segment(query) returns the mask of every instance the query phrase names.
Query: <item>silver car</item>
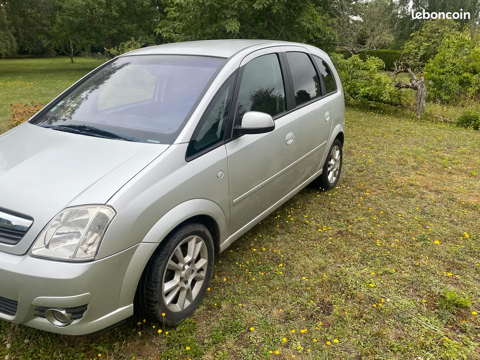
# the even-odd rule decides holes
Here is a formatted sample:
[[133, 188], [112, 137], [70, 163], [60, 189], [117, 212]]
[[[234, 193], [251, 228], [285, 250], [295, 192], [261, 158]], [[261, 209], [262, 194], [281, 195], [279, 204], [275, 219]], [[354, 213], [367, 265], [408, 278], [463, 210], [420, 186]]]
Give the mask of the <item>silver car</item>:
[[137, 312], [152, 320], [175, 325], [193, 313], [203, 299], [211, 277], [215, 257], [250, 229], [310, 183], [325, 189], [336, 186], [341, 171], [344, 136], [344, 96], [338, 74], [326, 53], [312, 46], [285, 42], [257, 40], [220, 40], [169, 44], [136, 50], [107, 62], [73, 85], [27, 122], [0, 136], [0, 319], [56, 333], [75, 335], [92, 333], [117, 324]]

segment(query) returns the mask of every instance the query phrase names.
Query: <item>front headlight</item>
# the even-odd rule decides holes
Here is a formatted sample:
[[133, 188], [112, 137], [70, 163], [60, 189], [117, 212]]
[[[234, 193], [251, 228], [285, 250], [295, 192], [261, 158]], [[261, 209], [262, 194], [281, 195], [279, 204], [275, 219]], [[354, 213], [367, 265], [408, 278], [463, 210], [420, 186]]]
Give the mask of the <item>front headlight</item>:
[[108, 206], [101, 206], [93, 205], [68, 208], [60, 212], [42, 231], [35, 242], [31, 252], [32, 256], [65, 261], [83, 261], [94, 260], [101, 241], [108, 226], [116, 214], [114, 210]]

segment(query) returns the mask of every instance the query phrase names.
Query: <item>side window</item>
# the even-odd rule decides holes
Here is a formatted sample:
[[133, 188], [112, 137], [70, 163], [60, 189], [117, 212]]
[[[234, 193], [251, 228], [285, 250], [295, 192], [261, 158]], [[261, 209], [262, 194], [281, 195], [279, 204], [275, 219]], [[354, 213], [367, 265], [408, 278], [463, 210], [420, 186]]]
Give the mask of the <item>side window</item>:
[[308, 55], [300, 52], [287, 52], [286, 54], [293, 81], [295, 100], [297, 106], [307, 102], [321, 95], [321, 88], [319, 79], [314, 67]]
[[223, 141], [225, 126], [227, 120], [230, 107], [232, 94], [234, 90], [235, 73], [225, 82], [217, 93], [200, 121], [199, 126], [196, 130], [189, 144], [187, 152], [187, 157], [191, 156], [220, 142]]
[[276, 54], [269, 54], [257, 58], [249, 62], [244, 69], [241, 82], [236, 109], [236, 122], [239, 121], [244, 114], [249, 111], [257, 111], [267, 113], [273, 116], [285, 111], [285, 96], [284, 83], [278, 58]]
[[337, 90], [337, 89], [334, 77], [332, 73], [332, 72], [328, 66], [325, 61], [324, 61], [320, 58], [314, 55], [314, 59], [316, 63], [325, 85], [326, 91], [327, 94], [331, 93]]

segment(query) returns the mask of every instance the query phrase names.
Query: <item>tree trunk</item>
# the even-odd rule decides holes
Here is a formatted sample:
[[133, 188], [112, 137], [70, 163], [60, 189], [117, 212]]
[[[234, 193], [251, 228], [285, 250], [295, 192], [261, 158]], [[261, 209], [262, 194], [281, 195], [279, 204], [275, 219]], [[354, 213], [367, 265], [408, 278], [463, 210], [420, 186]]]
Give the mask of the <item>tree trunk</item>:
[[418, 80], [416, 85], [417, 89], [416, 98], [416, 107], [417, 117], [421, 117], [425, 109], [426, 103], [427, 94], [427, 90], [423, 78], [422, 78]]
[[73, 42], [71, 38], [69, 38], [69, 48], [70, 48], [69, 55], [72, 65], [74, 62], [73, 57], [74, 55], [74, 51]]

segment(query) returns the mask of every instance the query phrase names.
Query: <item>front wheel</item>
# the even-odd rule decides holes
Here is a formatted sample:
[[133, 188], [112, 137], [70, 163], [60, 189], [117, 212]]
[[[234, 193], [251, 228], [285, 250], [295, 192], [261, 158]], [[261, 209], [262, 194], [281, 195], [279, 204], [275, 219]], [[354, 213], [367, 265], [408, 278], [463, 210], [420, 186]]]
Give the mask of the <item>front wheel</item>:
[[207, 228], [201, 224], [186, 224], [168, 236], [161, 244], [159, 248], [150, 261], [141, 280], [137, 294], [136, 302], [141, 314], [155, 321], [162, 322], [166, 325], [173, 326], [181, 322], [193, 313], [202, 301], [207, 290], [210, 280], [214, 263], [214, 245], [212, 237]]
[[337, 138], [333, 143], [331, 147], [323, 167], [323, 172], [318, 178], [313, 181], [312, 186], [319, 187], [325, 190], [330, 190], [336, 186], [341, 174], [343, 155], [342, 144]]

